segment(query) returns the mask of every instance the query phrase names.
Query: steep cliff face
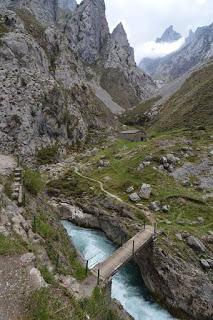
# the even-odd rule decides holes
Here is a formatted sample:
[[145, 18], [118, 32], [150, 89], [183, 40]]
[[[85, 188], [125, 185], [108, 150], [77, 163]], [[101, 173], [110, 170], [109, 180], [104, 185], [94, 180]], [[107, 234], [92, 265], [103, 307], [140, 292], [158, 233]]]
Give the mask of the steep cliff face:
[[112, 96], [113, 100], [123, 107], [129, 107], [134, 105], [141, 100], [150, 96], [155, 89], [155, 85], [151, 78], [142, 72], [136, 65], [134, 57], [134, 50], [130, 47], [125, 30], [120, 23], [110, 35], [105, 13], [105, 5], [104, 0], [99, 1], [93, 0], [84, 0], [75, 11], [71, 18], [67, 20], [65, 31], [71, 47], [81, 58], [83, 62], [92, 68], [95, 75], [96, 80], [100, 81], [101, 86]]
[[175, 52], [169, 55], [162, 58], [154, 59], [143, 59], [139, 67], [143, 68], [155, 79], [160, 79], [168, 81], [179, 77], [188, 72], [200, 64], [206, 61], [213, 56], [213, 24], [205, 27], [198, 28], [195, 33], [190, 32], [189, 36], [186, 40], [185, 45]]
[[83, 62], [89, 65], [95, 63], [99, 59], [101, 51], [107, 38], [109, 37], [109, 30], [108, 25], [105, 14], [105, 5], [104, 0], [84, 0], [78, 7], [71, 18], [67, 22], [65, 30], [66, 35], [68, 39], [73, 50], [77, 51], [79, 56]]
[[185, 261], [180, 257], [172, 255], [157, 246], [153, 246], [153, 247], [143, 251], [138, 254], [136, 259], [142, 273], [143, 279], [146, 285], [156, 298], [160, 300], [164, 304], [175, 314], [179, 317], [186, 319], [210, 320], [213, 312], [213, 299], [212, 301], [213, 285], [206, 273], [200, 270], [200, 268], [189, 262]]
[[155, 86], [151, 78], [141, 71], [136, 65], [134, 57], [134, 50], [129, 44], [126, 33], [124, 29], [122, 24], [120, 23], [114, 30], [108, 40], [102, 61], [103, 67], [103, 71], [100, 79], [102, 87], [106, 89], [111, 95], [117, 103], [127, 108], [136, 104], [140, 101], [150, 96], [150, 93], [154, 92]]
[[[141, 99], [150, 93], [154, 87], [153, 82], [136, 68], [133, 51], [130, 47], [124, 29], [122, 41], [119, 42], [119, 29], [110, 35], [105, 13], [105, 5], [104, 0], [85, 0], [77, 7], [76, 1], [40, 0], [0, 0], [0, 30], [1, 96], [1, 120], [0, 130], [1, 146], [4, 151], [32, 155], [36, 149], [49, 144], [58, 144], [63, 146], [82, 143], [86, 141], [88, 133], [92, 130], [110, 130], [117, 127], [116, 119], [110, 110], [114, 110], [110, 105], [105, 103], [105, 98], [95, 92], [101, 92], [100, 83], [105, 71], [110, 68], [119, 72], [119, 76], [113, 84], [114, 92], [124, 78], [125, 86], [119, 92], [130, 92], [126, 99], [132, 103], [137, 99]], [[120, 62], [115, 50], [119, 51]], [[113, 49], [116, 44], [117, 49]]]
[[19, 9], [15, 12], [2, 9], [0, 14], [1, 20], [0, 50], [1, 104], [0, 112], [1, 116], [0, 132], [1, 150], [8, 152], [15, 152], [26, 156], [34, 154], [35, 150], [50, 144], [58, 143], [62, 146], [84, 143], [90, 129], [103, 129], [110, 128], [110, 124], [116, 126], [113, 116], [96, 96], [87, 83], [83, 65], [68, 48], [68, 44], [66, 38], [54, 28], [44, 29], [28, 10]]

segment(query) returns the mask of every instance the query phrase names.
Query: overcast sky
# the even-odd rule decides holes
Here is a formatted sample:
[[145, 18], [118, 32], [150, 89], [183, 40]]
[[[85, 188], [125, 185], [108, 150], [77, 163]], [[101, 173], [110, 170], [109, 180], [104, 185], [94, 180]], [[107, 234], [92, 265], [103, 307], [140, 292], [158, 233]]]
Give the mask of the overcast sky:
[[[174, 48], [163, 47], [158, 46], [153, 48], [153, 41], [162, 34], [169, 25], [174, 25], [175, 30], [186, 36], [190, 28], [194, 30], [200, 26], [207, 25], [213, 22], [213, 0], [105, 0], [108, 20], [111, 31], [120, 21], [124, 24], [130, 43], [134, 47], [137, 63], [144, 56], [162, 55], [174, 49]], [[182, 44], [181, 40], [175, 45], [177, 47]]]

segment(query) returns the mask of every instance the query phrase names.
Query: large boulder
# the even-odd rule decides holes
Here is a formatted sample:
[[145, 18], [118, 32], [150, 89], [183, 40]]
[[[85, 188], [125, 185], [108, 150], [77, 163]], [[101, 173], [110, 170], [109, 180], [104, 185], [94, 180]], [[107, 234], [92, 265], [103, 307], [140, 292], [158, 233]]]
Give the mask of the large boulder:
[[152, 189], [150, 185], [148, 184], [143, 183], [140, 189], [139, 194], [138, 194], [140, 198], [145, 199], [149, 199], [151, 195]]

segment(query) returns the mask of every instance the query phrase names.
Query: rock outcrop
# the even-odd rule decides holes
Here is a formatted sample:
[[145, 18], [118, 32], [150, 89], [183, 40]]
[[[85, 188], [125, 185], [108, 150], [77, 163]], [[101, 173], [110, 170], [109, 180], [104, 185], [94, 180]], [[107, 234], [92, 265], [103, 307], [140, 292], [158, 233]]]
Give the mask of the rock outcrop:
[[213, 289], [213, 285], [205, 272], [204, 272], [198, 267], [191, 263], [185, 261], [179, 257], [172, 256], [160, 248], [156, 246], [151, 249], [142, 251], [136, 258], [141, 270], [144, 282], [156, 298], [170, 308], [171, 311], [179, 317], [188, 319], [209, 320], [213, 312], [213, 302], [212, 297]]
[[107, 39], [109, 36], [109, 31], [108, 24], [106, 19], [105, 10], [105, 4], [104, 0], [83, 0], [75, 11], [72, 17], [68, 19], [65, 28], [65, 33], [68, 39], [73, 50], [78, 52], [79, 57], [81, 58], [83, 62], [90, 65], [96, 62], [100, 57], [101, 52]]

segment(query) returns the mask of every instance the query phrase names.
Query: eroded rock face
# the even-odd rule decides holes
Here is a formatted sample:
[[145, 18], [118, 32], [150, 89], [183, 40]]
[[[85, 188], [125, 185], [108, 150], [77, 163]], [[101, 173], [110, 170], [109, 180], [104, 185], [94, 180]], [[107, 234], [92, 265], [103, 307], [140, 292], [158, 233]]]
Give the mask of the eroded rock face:
[[183, 316], [188, 319], [205, 320], [209, 320], [213, 313], [213, 302], [212, 298], [213, 292], [213, 285], [205, 272], [191, 264], [186, 262], [180, 258], [170, 256], [161, 249], [157, 247], [145, 250], [138, 254], [136, 258], [141, 270], [143, 279], [146, 285], [153, 294], [157, 298], [175, 313], [178, 317]]
[[136, 65], [134, 57], [134, 50], [129, 44], [126, 33], [121, 22], [110, 35], [105, 13], [105, 5], [104, 0], [100, 1], [90, 0], [84, 0], [75, 11], [71, 18], [67, 20], [66, 25], [65, 32], [69, 40], [71, 46], [78, 54], [85, 63], [93, 67], [95, 66], [99, 71], [100, 84], [112, 97], [114, 101], [123, 107], [129, 107], [134, 105], [141, 100], [149, 97], [151, 93], [155, 90], [155, 85], [151, 78], [141, 71]]
[[[114, 30], [108, 39], [104, 53], [103, 62], [104, 69], [101, 78], [101, 84], [112, 96], [116, 102], [126, 108], [134, 105], [138, 103], [139, 101], [149, 97], [150, 96], [150, 92], [153, 93], [155, 89], [155, 85], [149, 76], [142, 72], [137, 66], [135, 62], [134, 53], [134, 49], [130, 45], [128, 41], [127, 35], [124, 29], [122, 24], [120, 23]], [[112, 83], [116, 83], [116, 88], [113, 88]], [[129, 87], [128, 83], [132, 83]]]
[[73, 11], [76, 9], [77, 5], [77, 4], [76, 0], [58, 0], [58, 6], [64, 10], [68, 10]]
[[89, 130], [98, 128], [103, 130], [115, 124], [114, 117], [97, 97], [86, 81], [85, 71], [82, 63], [69, 48], [68, 39], [55, 27], [44, 28], [27, 9], [22, 10], [17, 13], [2, 8], [0, 14], [3, 33], [1, 37], [0, 56], [0, 86], [1, 90], [0, 113], [1, 120], [0, 129], [0, 140], [1, 148], [4, 152], [17, 153], [25, 156], [34, 154], [36, 149], [59, 142], [61, 146], [84, 143]]
[[13, 10], [18, 10], [24, 8], [28, 8], [35, 16], [38, 20], [44, 24], [54, 24], [57, 19], [57, 15], [58, 5], [57, 0], [6, 0], [0, 0], [0, 7], [3, 6], [9, 8]]
[[88, 64], [93, 64], [99, 59], [101, 50], [103, 49], [105, 42], [109, 36], [109, 31], [108, 24], [106, 19], [105, 10], [105, 4], [104, 0], [84, 0], [75, 11], [73, 16], [67, 21], [67, 25], [65, 31], [68, 38], [73, 49], [76, 50], [83, 61]]

